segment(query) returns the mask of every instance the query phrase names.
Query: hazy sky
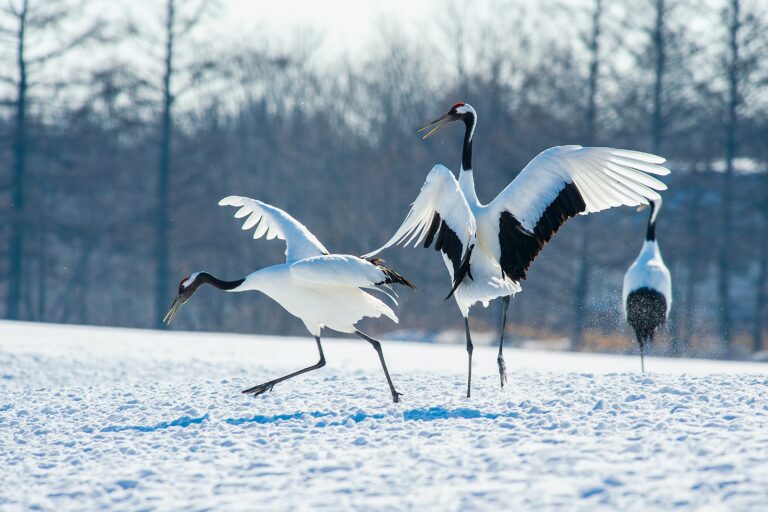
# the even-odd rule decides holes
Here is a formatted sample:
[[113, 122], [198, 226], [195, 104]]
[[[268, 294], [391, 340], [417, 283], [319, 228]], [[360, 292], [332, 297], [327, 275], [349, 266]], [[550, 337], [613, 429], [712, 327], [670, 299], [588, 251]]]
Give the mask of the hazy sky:
[[262, 23], [275, 28], [286, 28], [300, 26], [312, 26], [325, 29], [339, 38], [361, 38], [368, 34], [378, 18], [385, 16], [406, 20], [422, 16], [432, 10], [433, 2], [429, 0], [418, 1], [410, 0], [286, 0], [276, 1], [226, 0], [220, 4], [226, 13], [226, 18], [222, 21], [233, 26], [257, 25]]
[[260, 28], [266, 28], [270, 34], [288, 33], [308, 28], [319, 31], [324, 36], [321, 52], [326, 55], [342, 52], [349, 52], [352, 56], [367, 43], [373, 40], [377, 24], [385, 19], [409, 25], [428, 20], [428, 14], [440, 7], [431, 0], [288, 0], [266, 1], [242, 0], [221, 0], [220, 4], [224, 12], [220, 19], [208, 21], [233, 34], [247, 34], [252, 31], [258, 32]]
[[[456, 57], [452, 22], [459, 21], [464, 33], [465, 67], [482, 66], [485, 61], [477, 56], [491, 30], [498, 41], [512, 41], [521, 34], [537, 34], [536, 41], [550, 40], [554, 29], [559, 42], [584, 50], [583, 34], [590, 27], [592, 0], [265, 0], [210, 0], [211, 7], [190, 40], [179, 45], [179, 62], [199, 59], [209, 49], [213, 55], [246, 47], [279, 49], [289, 51], [300, 35], [308, 33], [314, 35], [308, 41], [319, 44], [311, 63], [323, 67], [345, 56], [370, 56], [393, 30], [402, 32], [410, 50], [424, 42], [416, 51], [421, 51], [441, 68]], [[90, 15], [116, 22], [129, 19], [143, 31], [156, 37], [126, 39], [114, 45], [91, 46], [85, 52], [75, 51], [46, 69], [46, 73], [58, 78], [71, 72], [81, 75], [81, 68], [96, 68], [116, 60], [158, 71], [159, 58], [162, 54], [162, 27], [165, 15], [164, 0], [94, 0], [88, 4]], [[652, 17], [652, 0], [638, 0], [637, 9], [627, 16], [625, 4], [609, 2], [606, 15], [614, 35], [606, 39], [603, 52], [613, 52], [618, 39], [626, 43], [629, 36], [617, 38], [615, 26], [629, 17], [647, 23]], [[717, 23], [717, 6], [727, 0], [701, 0], [709, 7], [688, 24], [692, 32], [698, 26], [711, 27]], [[12, 61], [14, 47], [0, 44], [0, 64]], [[179, 0], [177, 9], [188, 13], [198, 5], [199, 0]], [[30, 53], [44, 53], [62, 43], [48, 36], [49, 48], [39, 45]], [[636, 33], [631, 43], [639, 48], [648, 43], [645, 35]], [[75, 17], [74, 25], [86, 23], [90, 16]], [[614, 61], [621, 62], [621, 53], [612, 55]]]

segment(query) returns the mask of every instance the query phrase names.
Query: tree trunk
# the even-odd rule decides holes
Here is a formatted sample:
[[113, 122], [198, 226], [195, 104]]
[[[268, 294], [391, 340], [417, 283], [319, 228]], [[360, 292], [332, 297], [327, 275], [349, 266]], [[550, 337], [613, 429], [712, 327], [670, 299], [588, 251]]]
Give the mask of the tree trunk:
[[[667, 328], [665, 329], [668, 341], [667, 352], [672, 356], [677, 357], [681, 357], [683, 352], [683, 348], [681, 340], [683, 334], [683, 330], [681, 318], [681, 311], [679, 307], [674, 307], [670, 309]], [[672, 276], [679, 276], [683, 274], [684, 263], [675, 258], [670, 258], [668, 265]]]
[[15, 104], [16, 108], [15, 121], [13, 132], [13, 170], [11, 228], [9, 251], [9, 270], [10, 276], [6, 312], [7, 318], [15, 320], [20, 318], [20, 310], [22, 295], [24, 231], [24, 181], [28, 148], [28, 139], [26, 122], [27, 76], [25, 53], [27, 10], [27, 1], [25, 0], [18, 18], [19, 24], [17, 35], [17, 64], [19, 73]]
[[665, 68], [666, 53], [664, 33], [665, 0], [656, 0], [656, 20], [653, 35], [653, 43], [655, 55], [655, 73], [653, 97], [652, 140], [652, 149], [655, 154], [660, 154], [663, 137], [662, 101], [663, 83]]
[[[90, 274], [93, 270], [89, 268], [92, 250], [91, 245], [86, 241], [83, 242], [83, 247], [75, 264], [72, 265], [71, 277], [63, 289], [64, 292], [60, 304], [56, 307], [61, 311], [58, 315], [53, 315], [55, 321], [63, 323], [86, 323], [86, 318], [84, 313]], [[79, 309], [75, 314], [75, 308]]]
[[683, 290], [682, 305], [684, 318], [682, 322], [684, 329], [681, 333], [678, 340], [678, 346], [681, 356], [690, 358], [692, 341], [694, 330], [694, 319], [696, 308], [696, 298], [695, 289], [697, 276], [693, 262], [689, 262], [686, 274], [685, 283]]
[[763, 348], [762, 338], [766, 325], [766, 316], [768, 316], [766, 309], [768, 305], [768, 169], [766, 169], [763, 179], [764, 183], [763, 216], [762, 236], [761, 244], [758, 277], [756, 285], [756, 295], [754, 319], [753, 344], [753, 352], [760, 352]]
[[155, 324], [156, 328], [162, 328], [164, 315], [163, 308], [173, 290], [169, 290], [169, 264], [168, 260], [169, 226], [168, 212], [169, 190], [169, 180], [171, 161], [171, 141], [173, 125], [172, 112], [173, 97], [171, 91], [171, 83], [173, 71], [174, 33], [174, 21], [175, 11], [174, 0], [167, 0], [166, 36], [166, 50], [164, 62], [164, 73], [162, 87], [163, 95], [162, 114], [160, 126], [160, 137], [159, 160], [157, 194], [156, 245], [156, 299], [155, 307], [156, 311]]
[[48, 287], [47, 276], [47, 259], [45, 253], [45, 235], [44, 232], [39, 234], [40, 247], [38, 256], [37, 281], [38, 288], [37, 297], [37, 306], [35, 314], [35, 321], [41, 322], [45, 321], [47, 305], [47, 291]]
[[582, 234], [579, 251], [580, 257], [580, 262], [578, 276], [576, 284], [575, 293], [574, 310], [575, 314], [574, 329], [572, 337], [572, 350], [577, 350], [582, 348], [584, 344], [584, 333], [588, 326], [588, 318], [587, 303], [589, 288], [589, 279], [591, 271], [591, 265], [590, 256], [588, 248], [589, 244], [589, 217], [584, 217], [582, 224]]
[[[572, 350], [582, 349], [584, 342], [584, 333], [588, 325], [588, 318], [587, 303], [591, 270], [591, 260], [589, 252], [589, 221], [587, 216], [583, 221], [581, 242], [579, 252], [579, 273], [575, 288], [574, 311], [575, 316], [571, 345]], [[592, 30], [589, 43], [590, 61], [588, 84], [588, 99], [586, 117], [587, 138], [586, 145], [594, 145], [597, 131], [597, 100], [600, 56], [599, 49], [601, 30], [600, 24], [603, 13], [602, 0], [595, 0], [593, 18]]]
[[736, 132], [738, 128], [739, 78], [739, 42], [738, 38], [740, 26], [739, 15], [740, 4], [738, 0], [731, 0], [731, 17], [729, 29], [728, 98], [725, 140], [725, 162], [726, 168], [723, 177], [723, 214], [721, 226], [721, 242], [719, 248], [718, 263], [719, 267], [718, 292], [720, 308], [720, 324], [719, 329], [723, 344], [722, 351], [726, 356], [732, 355], [732, 334], [733, 324], [730, 297], [730, 284], [731, 274], [729, 253], [732, 249], [732, 210], [733, 196], [732, 187], [734, 169], [733, 164], [737, 149], [737, 143]]
[[757, 286], [757, 295], [755, 305], [755, 320], [753, 336], [753, 352], [760, 352], [763, 348], [763, 344], [762, 339], [765, 328], [766, 315], [768, 315], [766, 311], [766, 304], [768, 300], [766, 289], [768, 286], [768, 237], [768, 232], [763, 236], [759, 267], [759, 272]]
[[682, 289], [684, 294], [683, 298], [685, 333], [680, 337], [679, 346], [682, 355], [689, 356], [696, 325], [695, 320], [697, 305], [696, 287], [701, 277], [699, 258], [701, 258], [699, 243], [701, 239], [700, 220], [699, 214], [701, 207], [702, 195], [696, 191], [691, 196], [691, 202], [688, 206], [686, 223], [689, 228], [691, 242], [688, 246], [688, 251], [685, 257], [688, 269], [686, 276], [686, 282]]

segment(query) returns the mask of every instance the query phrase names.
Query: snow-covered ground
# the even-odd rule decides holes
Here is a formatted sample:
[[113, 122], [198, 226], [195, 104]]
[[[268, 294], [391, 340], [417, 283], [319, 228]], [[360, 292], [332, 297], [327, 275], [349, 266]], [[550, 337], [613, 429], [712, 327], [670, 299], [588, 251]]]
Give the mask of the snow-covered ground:
[[385, 342], [385, 357], [404, 402], [392, 404], [375, 352], [363, 340], [325, 340], [327, 367], [276, 386], [273, 392], [255, 399], [238, 393], [242, 389], [315, 362], [317, 357], [312, 339], [110, 329], [0, 322], [0, 510], [294, 510], [299, 509], [358, 510], [755, 510], [768, 508], [768, 365], [648, 358], [648, 375], [638, 374], [639, 358], [631, 357], [507, 350], [511, 384], [500, 391], [493, 347], [475, 348], [474, 397], [464, 398], [466, 354], [461, 346]]

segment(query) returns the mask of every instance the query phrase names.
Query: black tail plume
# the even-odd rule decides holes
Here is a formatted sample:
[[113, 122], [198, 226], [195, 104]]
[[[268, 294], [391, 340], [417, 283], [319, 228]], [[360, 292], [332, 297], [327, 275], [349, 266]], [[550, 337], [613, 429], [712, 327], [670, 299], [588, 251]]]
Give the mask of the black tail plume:
[[469, 248], [456, 273], [452, 287], [448, 295], [442, 300], [447, 300], [452, 297], [457, 288], [463, 281], [465, 277], [469, 277], [472, 280], [474, 280], [471, 273], [470, 264], [471, 255], [475, 245], [469, 246]]
[[383, 281], [375, 283], [376, 285], [389, 284], [399, 284], [404, 285], [416, 291], [416, 286], [403, 276], [392, 269], [384, 265], [384, 260], [379, 258], [366, 258], [366, 260], [379, 268], [385, 275], [386, 279]]

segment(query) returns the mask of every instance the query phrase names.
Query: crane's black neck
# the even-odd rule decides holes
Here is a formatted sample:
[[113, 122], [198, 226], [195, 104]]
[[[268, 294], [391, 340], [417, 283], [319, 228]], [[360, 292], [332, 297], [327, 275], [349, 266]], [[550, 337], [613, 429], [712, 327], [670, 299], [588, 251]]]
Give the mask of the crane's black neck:
[[206, 272], [201, 272], [198, 277], [197, 280], [201, 285], [205, 283], [209, 284], [219, 289], [227, 291], [236, 288], [242, 284], [246, 280], [243, 278], [231, 281], [222, 280], [217, 278]]
[[646, 235], [646, 241], [656, 241], [656, 234], [655, 230], [656, 222], [656, 217], [655, 213], [656, 206], [654, 202], [650, 200], [650, 212]]
[[465, 171], [472, 171], [472, 146], [473, 138], [476, 122], [476, 116], [471, 111], [463, 115], [463, 120], [465, 124], [465, 132], [462, 155], [462, 169]]

